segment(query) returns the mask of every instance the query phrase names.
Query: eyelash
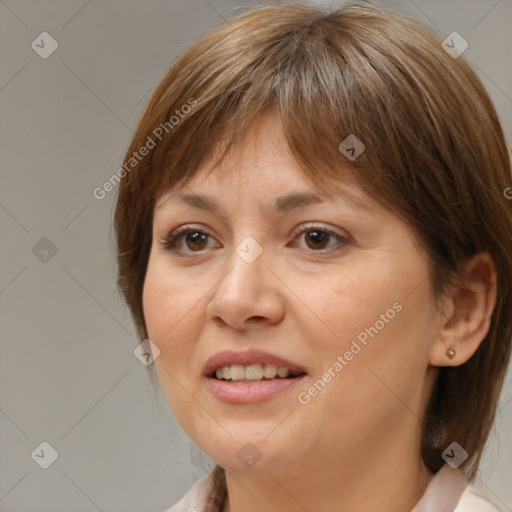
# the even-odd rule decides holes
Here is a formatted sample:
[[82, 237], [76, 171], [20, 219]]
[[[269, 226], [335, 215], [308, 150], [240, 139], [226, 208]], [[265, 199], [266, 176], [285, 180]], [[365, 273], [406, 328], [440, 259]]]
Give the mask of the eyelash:
[[[180, 250], [175, 247], [178, 240], [182, 235], [186, 235], [192, 233], [199, 233], [211, 237], [208, 233], [200, 229], [184, 226], [171, 233], [162, 240], [162, 248], [176, 255], [181, 256]], [[313, 224], [309, 224], [301, 227], [301, 230], [296, 230], [291, 234], [294, 236], [294, 240], [309, 231], [316, 231], [327, 234], [328, 236], [337, 238], [340, 246], [344, 247], [350, 243], [348, 239], [332, 231]], [[332, 252], [332, 250], [320, 249], [321, 250], [307, 249], [315, 253], [327, 253]], [[205, 250], [200, 251], [192, 251], [187, 254], [201, 255]], [[193, 256], [183, 256], [186, 257], [195, 257]]]

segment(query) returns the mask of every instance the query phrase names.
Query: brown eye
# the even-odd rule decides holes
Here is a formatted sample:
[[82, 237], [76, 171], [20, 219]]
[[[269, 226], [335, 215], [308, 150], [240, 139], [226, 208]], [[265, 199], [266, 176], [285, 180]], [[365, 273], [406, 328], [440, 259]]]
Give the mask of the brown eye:
[[302, 230], [298, 230], [296, 239], [300, 239], [304, 238], [306, 246], [305, 249], [320, 253], [329, 252], [330, 250], [329, 244], [333, 239], [337, 240], [338, 244], [331, 244], [331, 247], [340, 246], [342, 248], [349, 244], [349, 240], [346, 238], [330, 230], [320, 228], [319, 226], [311, 225], [306, 227], [302, 226]]
[[[175, 253], [185, 252], [199, 252], [205, 249], [207, 244], [207, 241], [210, 236], [209, 234], [199, 230], [187, 228], [189, 229], [180, 229], [171, 234], [164, 242], [163, 246], [165, 249]], [[182, 240], [185, 240], [185, 248], [183, 248]]]
[[208, 235], [201, 232], [191, 231], [183, 233], [186, 245], [192, 250], [200, 250], [203, 248], [205, 240], [207, 240]]
[[[162, 243], [162, 247], [170, 252], [179, 256], [198, 255], [207, 249], [208, 241], [212, 237], [206, 232], [188, 227], [184, 227], [177, 230], [169, 235]], [[337, 245], [343, 247], [349, 244], [348, 239], [338, 234], [326, 229], [322, 229], [317, 226], [310, 226], [302, 229], [294, 239], [304, 238], [306, 245], [306, 250], [321, 253], [330, 251], [329, 244], [333, 239], [337, 241], [337, 244], [330, 244], [335, 247]]]
[[313, 230], [309, 230], [305, 232], [306, 234], [305, 240], [309, 248], [316, 249], [321, 249], [325, 248], [326, 242], [328, 242], [331, 236], [328, 232], [320, 230], [315, 229]]

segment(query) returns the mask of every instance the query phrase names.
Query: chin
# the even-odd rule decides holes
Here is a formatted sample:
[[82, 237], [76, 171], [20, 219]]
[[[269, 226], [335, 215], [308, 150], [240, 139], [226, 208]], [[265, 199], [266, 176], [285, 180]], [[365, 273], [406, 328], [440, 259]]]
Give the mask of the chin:
[[233, 438], [224, 431], [221, 436], [204, 438], [203, 434], [194, 442], [213, 460], [228, 472], [233, 471], [243, 474], [250, 474], [271, 472], [271, 474], [280, 472], [293, 464], [293, 459], [300, 456], [296, 449], [297, 443], [284, 431], [279, 436], [277, 432], [271, 433], [276, 426], [275, 421], [267, 428], [262, 428], [257, 425], [251, 426], [242, 424], [237, 428], [226, 428]]

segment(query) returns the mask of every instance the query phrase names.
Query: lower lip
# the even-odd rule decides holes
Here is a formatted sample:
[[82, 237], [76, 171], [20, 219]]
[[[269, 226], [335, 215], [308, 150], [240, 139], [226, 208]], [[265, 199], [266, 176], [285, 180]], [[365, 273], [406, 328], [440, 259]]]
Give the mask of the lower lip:
[[231, 383], [211, 377], [207, 377], [207, 384], [214, 395], [219, 399], [225, 402], [234, 404], [253, 403], [261, 402], [270, 399], [280, 393], [291, 389], [302, 381], [305, 375], [303, 375], [293, 378], [284, 378], [286, 379], [277, 378], [270, 380], [264, 380], [251, 383]]

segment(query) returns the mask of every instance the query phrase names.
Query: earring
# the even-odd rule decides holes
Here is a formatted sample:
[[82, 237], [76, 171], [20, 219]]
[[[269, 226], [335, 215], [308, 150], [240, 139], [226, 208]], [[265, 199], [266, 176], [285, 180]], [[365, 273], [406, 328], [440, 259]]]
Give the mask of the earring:
[[446, 355], [450, 360], [454, 358], [456, 354], [456, 352], [454, 348], [451, 347], [446, 350]]

